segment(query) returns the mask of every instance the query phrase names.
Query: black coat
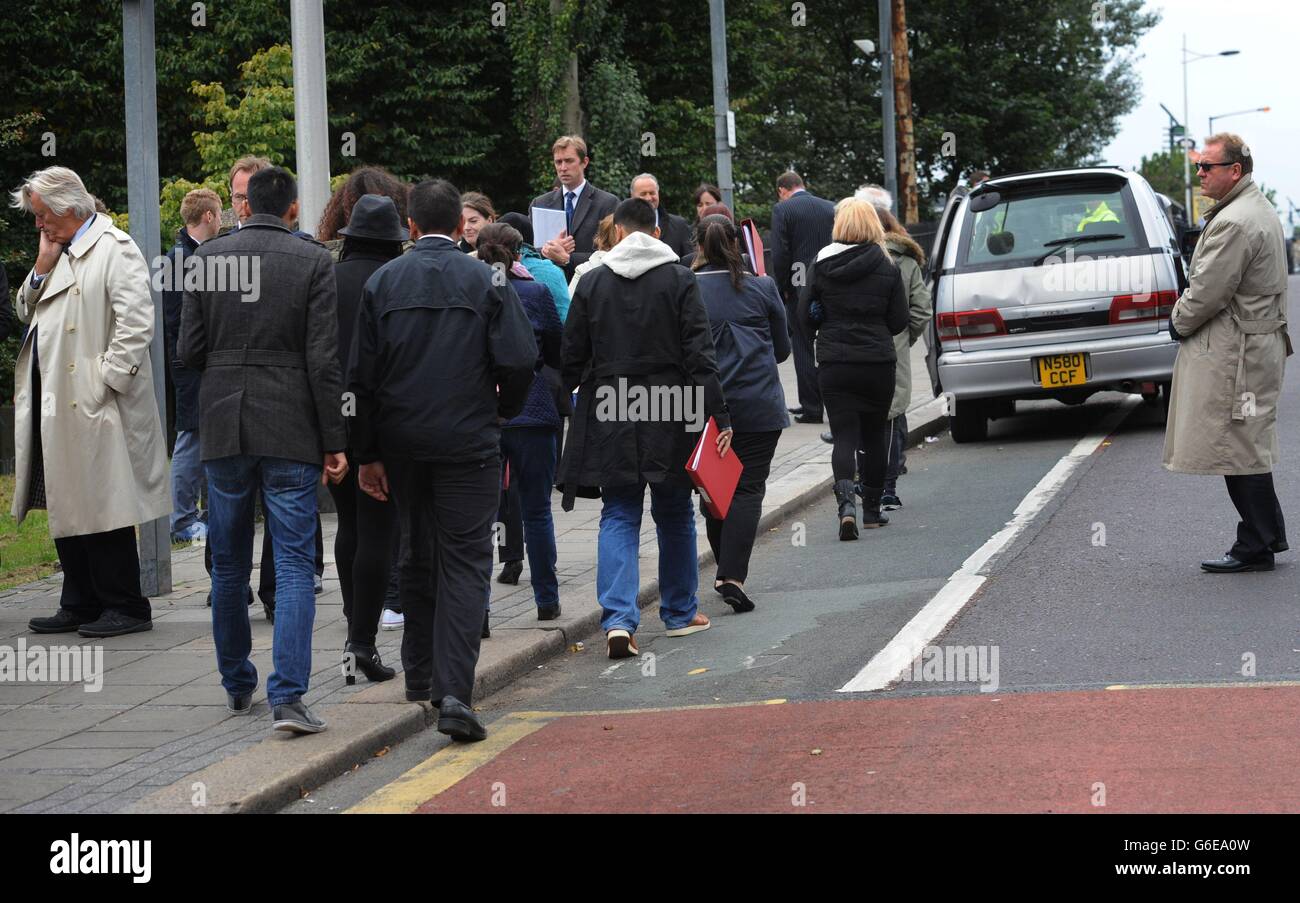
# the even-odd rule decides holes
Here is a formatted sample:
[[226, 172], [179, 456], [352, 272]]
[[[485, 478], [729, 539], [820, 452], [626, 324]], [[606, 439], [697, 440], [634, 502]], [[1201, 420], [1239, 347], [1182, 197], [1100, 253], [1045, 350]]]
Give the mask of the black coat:
[[[575, 242], [575, 250], [564, 269], [566, 279], [571, 281], [577, 266], [587, 261], [595, 249], [594, 244], [599, 223], [604, 217], [613, 213], [619, 202], [619, 198], [587, 182], [579, 196], [574, 210], [572, 236]], [[564, 190], [561, 186], [533, 199], [531, 206], [539, 208], [565, 210]]]
[[694, 250], [693, 235], [693, 230], [684, 218], [669, 213], [661, 208], [658, 215], [658, 224], [661, 233], [659, 240], [670, 246], [679, 257], [689, 254]]
[[[816, 336], [817, 363], [894, 363], [897, 359], [893, 336], [908, 328], [909, 316], [908, 295], [899, 270], [884, 250], [872, 242], [850, 245], [833, 245], [813, 265], [808, 283], [800, 294], [798, 314], [805, 335]], [[811, 315], [811, 303], [820, 302], [823, 317], [819, 325]]]
[[348, 371], [347, 389], [355, 395], [356, 415], [350, 442], [358, 463], [397, 458], [440, 463], [470, 463], [499, 457], [500, 421], [518, 415], [533, 378], [538, 352], [532, 327], [512, 286], [495, 284], [493, 269], [441, 237], [421, 238], [408, 252], [377, 270], [365, 284]]
[[804, 276], [801, 282], [806, 285], [808, 272], [819, 251], [831, 242], [831, 235], [834, 219], [834, 203], [802, 190], [773, 206], [770, 237], [772, 272], [784, 301], [789, 304], [797, 300], [801, 286], [794, 284], [795, 264], [802, 264]]
[[342, 383], [337, 354], [337, 303], [333, 264], [329, 252], [316, 242], [296, 237], [277, 217], [261, 214], [250, 217], [241, 228], [201, 244], [193, 256], [255, 261], [256, 298], [246, 301], [237, 285], [218, 292], [215, 285], [184, 293], [178, 355], [187, 367], [204, 373], [200, 393], [200, 457], [205, 461], [240, 454], [282, 458], [320, 466], [325, 452], [343, 452], [347, 443], [342, 408]]
[[727, 269], [709, 266], [695, 272], [702, 299], [708, 314], [718, 366], [734, 429], [738, 432], [763, 432], [786, 429], [790, 422], [777, 364], [788, 358], [792, 350], [785, 310], [771, 277], [746, 275], [738, 291], [733, 285]]
[[345, 241], [340, 258], [334, 265], [338, 308], [338, 357], [341, 374], [346, 374], [353, 347], [364, 285], [373, 274], [394, 257], [371, 248], [355, 248]]
[[183, 227], [178, 231], [177, 240], [169, 255], [173, 272], [173, 279], [162, 293], [166, 371], [173, 388], [175, 403], [175, 427], [176, 432], [197, 430], [199, 426], [201, 373], [186, 366], [179, 358], [177, 352], [182, 316], [184, 260], [200, 246]]
[[621, 378], [626, 379], [624, 398], [650, 387], [680, 387], [679, 392], [703, 386], [703, 416], [714, 416], [723, 430], [731, 426], [717, 368], [709, 324], [694, 275], [678, 263], [661, 263], [635, 279], [623, 277], [606, 265], [587, 271], [574, 294], [566, 321], [562, 351], [564, 387], [581, 387], [557, 480], [565, 486], [564, 510], [571, 510], [573, 494], [589, 487], [620, 486], [686, 480], [684, 465], [700, 436], [679, 420], [641, 421], [599, 414], [600, 399], [616, 393]]

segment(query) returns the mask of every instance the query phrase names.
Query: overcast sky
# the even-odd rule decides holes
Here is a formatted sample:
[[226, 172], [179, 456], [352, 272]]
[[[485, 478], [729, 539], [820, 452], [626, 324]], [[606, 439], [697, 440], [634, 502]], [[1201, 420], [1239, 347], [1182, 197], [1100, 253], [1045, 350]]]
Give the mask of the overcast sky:
[[1300, 137], [1300, 82], [1296, 64], [1300, 57], [1300, 3], [1295, 0], [1148, 0], [1147, 8], [1160, 11], [1163, 19], [1139, 41], [1136, 71], [1141, 80], [1141, 99], [1133, 111], [1121, 119], [1119, 133], [1102, 155], [1108, 163], [1136, 169], [1142, 158], [1167, 145], [1168, 116], [1159, 108], [1162, 101], [1179, 120], [1183, 120], [1182, 41], [1186, 32], [1188, 49], [1202, 54], [1237, 49], [1237, 56], [1210, 58], [1188, 64], [1191, 133], [1199, 146], [1208, 132], [1208, 116], [1267, 106], [1271, 112], [1246, 114], [1215, 121], [1215, 130], [1239, 133], [1254, 150], [1256, 179], [1277, 190], [1277, 204], [1286, 222], [1288, 196], [1300, 206], [1300, 153], [1295, 145]]

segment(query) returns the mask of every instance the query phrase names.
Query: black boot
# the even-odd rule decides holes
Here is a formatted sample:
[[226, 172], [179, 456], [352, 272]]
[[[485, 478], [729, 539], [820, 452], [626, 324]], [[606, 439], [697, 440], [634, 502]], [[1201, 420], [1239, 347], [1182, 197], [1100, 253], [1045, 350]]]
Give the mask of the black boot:
[[863, 487], [863, 527], [868, 529], [880, 527], [888, 524], [890, 520], [881, 513], [882, 488], [874, 487]]
[[[345, 646], [345, 656], [352, 653], [355, 669], [360, 671], [372, 682], [382, 682], [393, 678], [397, 674], [395, 670], [384, 665], [375, 647], [348, 642]], [[351, 685], [355, 684], [355, 673], [349, 673], [345, 675], [345, 683]]]
[[858, 539], [858, 530], [856, 522], [856, 505], [854, 499], [854, 484], [852, 480], [839, 480], [834, 483], [834, 490], [838, 505], [838, 512], [840, 523], [839, 537], [842, 541]]

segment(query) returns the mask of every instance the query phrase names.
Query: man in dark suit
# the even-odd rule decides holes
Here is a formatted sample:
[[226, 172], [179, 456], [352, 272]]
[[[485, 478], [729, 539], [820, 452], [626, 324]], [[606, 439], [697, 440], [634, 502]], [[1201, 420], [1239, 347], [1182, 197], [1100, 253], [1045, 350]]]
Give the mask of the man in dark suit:
[[631, 184], [631, 197], [644, 199], [654, 208], [656, 215], [656, 226], [660, 231], [659, 240], [671, 247], [680, 258], [692, 252], [693, 248], [691, 229], [685, 219], [661, 209], [659, 187], [656, 177], [648, 173], [644, 173], [635, 177]]
[[326, 727], [301, 701], [308, 689], [315, 604], [312, 579], [318, 480], [340, 481], [347, 472], [347, 438], [342, 409], [342, 379], [337, 354], [336, 284], [331, 256], [322, 245], [296, 237], [289, 227], [298, 216], [297, 185], [285, 169], [270, 166], [248, 179], [247, 201], [252, 213], [238, 230], [203, 244], [194, 253], [205, 275], [204, 285], [184, 291], [179, 355], [186, 366], [204, 373], [200, 391], [200, 443], [210, 494], [209, 539], [214, 565], [212, 587], [213, 629], [218, 665], [231, 713], [249, 713], [258, 675], [249, 658], [252, 636], [245, 606], [251, 565], [255, 497], [260, 487], [274, 544], [277, 581], [277, 612], [272, 653], [274, 669], [266, 684], [276, 729], [315, 734]]
[[559, 187], [534, 199], [531, 206], [566, 211], [567, 230], [558, 238], [547, 241], [540, 250], [542, 255], [564, 268], [566, 279], [572, 280], [577, 265], [586, 261], [594, 250], [595, 237], [599, 222], [606, 216], [612, 214], [620, 201], [613, 195], [586, 182], [585, 171], [589, 163], [585, 141], [577, 136], [562, 136], [554, 143], [552, 151]]
[[812, 341], [798, 325], [799, 320], [795, 314], [799, 290], [806, 282], [817, 253], [830, 242], [835, 210], [833, 203], [808, 192], [800, 175], [792, 170], [779, 175], [776, 183], [779, 200], [772, 212], [771, 251], [774, 274], [786, 306], [792, 339], [800, 407], [789, 409], [799, 423], [823, 423], [823, 407], [818, 382]]
[[375, 272], [363, 289], [349, 364], [348, 388], [357, 401], [351, 440], [361, 489], [380, 501], [395, 500], [402, 537], [401, 594], [405, 624], [402, 653], [408, 701], [429, 701], [439, 709], [438, 730], [459, 741], [482, 741], [487, 733], [470, 706], [484, 615], [490, 594], [493, 525], [499, 502], [501, 423], [519, 414], [533, 380], [538, 351], [531, 324], [513, 288], [488, 265], [461, 252], [457, 245], [464, 223], [459, 191], [444, 179], [420, 182], [411, 190], [407, 210], [412, 249]]

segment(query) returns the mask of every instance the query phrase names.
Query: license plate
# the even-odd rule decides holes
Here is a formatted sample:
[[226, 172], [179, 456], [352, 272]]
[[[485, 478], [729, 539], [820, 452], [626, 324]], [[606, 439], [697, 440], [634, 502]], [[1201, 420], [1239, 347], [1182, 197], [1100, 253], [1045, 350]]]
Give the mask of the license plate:
[[1083, 353], [1071, 353], [1034, 358], [1041, 386], [1045, 388], [1054, 388], [1081, 385], [1087, 382], [1086, 367], [1087, 354]]

